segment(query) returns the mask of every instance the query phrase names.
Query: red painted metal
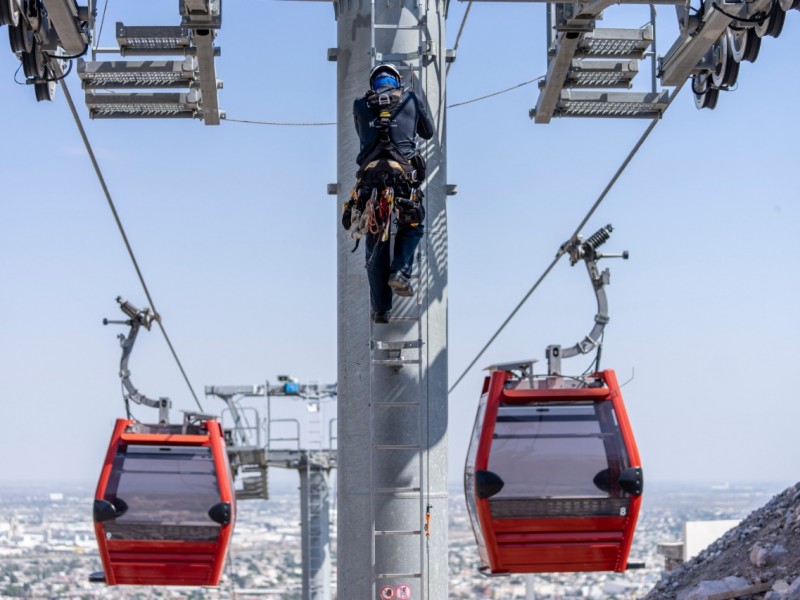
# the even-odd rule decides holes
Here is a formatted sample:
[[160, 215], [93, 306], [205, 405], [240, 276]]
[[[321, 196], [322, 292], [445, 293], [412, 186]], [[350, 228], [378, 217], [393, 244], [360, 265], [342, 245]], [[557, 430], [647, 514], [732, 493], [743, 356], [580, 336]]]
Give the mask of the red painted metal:
[[[511, 373], [497, 369], [485, 381], [466, 466], [465, 483], [467, 500], [484, 570], [495, 574], [515, 573], [602, 571], [625, 571], [641, 502], [641, 495], [621, 491], [618, 484], [614, 492], [599, 489], [584, 497], [532, 496], [519, 498], [518, 486], [512, 499], [496, 497], [480, 498], [476, 492], [475, 473], [489, 470], [499, 411], [548, 405], [593, 407], [597, 417], [590, 417], [605, 435], [597, 435], [606, 451], [609, 477], [617, 476], [622, 469], [641, 467], [639, 455], [614, 371], [608, 370], [593, 375], [601, 386], [564, 389], [528, 389], [515, 383]], [[611, 403], [613, 417], [609, 418], [607, 409], [599, 410], [599, 403]], [[519, 460], [542, 460], [533, 451]], [[530, 433], [519, 437], [536, 440], [538, 434], [532, 428]], [[548, 466], [543, 472], [550, 473], [559, 470]], [[525, 510], [540, 511], [533, 515], [524, 515]], [[521, 443], [512, 439], [511, 444]]]
[[[199, 517], [208, 520], [197, 527], [187, 528], [178, 523], [147, 523], [143, 528], [146, 532], [126, 537], [117, 533], [127, 527], [133, 531], [142, 524], [119, 526], [125, 513], [120, 513], [117, 518], [99, 522], [95, 520], [95, 530], [106, 583], [110, 585], [160, 585], [215, 586], [219, 584], [235, 522], [235, 494], [222, 429], [218, 421], [210, 420], [203, 422], [191, 434], [175, 433], [177, 426], [145, 426], [148, 432], [132, 431], [138, 428], [132, 420], [118, 419], [115, 425], [96, 490], [95, 501], [109, 500], [116, 495], [115, 487], [122, 477], [119, 455], [133, 448], [168, 451], [174, 449], [208, 449], [213, 463], [213, 486], [203, 491], [214, 494], [215, 502], [230, 504], [230, 521], [226, 524], [219, 524], [206, 514]], [[156, 506], [164, 507], [166, 491], [157, 486], [148, 489], [145, 474], [142, 488], [158, 496], [154, 501], [143, 495], [136, 496], [139, 505], [130, 510], [147, 511], [149, 500]], [[179, 510], [188, 498], [177, 495], [169, 498], [168, 509], [175, 505]], [[193, 539], [185, 532], [201, 530], [207, 539]]]

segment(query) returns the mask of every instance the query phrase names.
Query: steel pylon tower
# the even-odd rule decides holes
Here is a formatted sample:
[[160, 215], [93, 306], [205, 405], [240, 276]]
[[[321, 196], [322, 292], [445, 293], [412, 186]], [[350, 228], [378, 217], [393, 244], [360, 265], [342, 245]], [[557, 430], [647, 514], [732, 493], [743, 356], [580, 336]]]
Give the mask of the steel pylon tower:
[[[231, 465], [237, 469], [237, 481], [244, 486], [236, 491], [238, 499], [268, 499], [266, 466], [297, 470], [300, 477], [302, 580], [302, 600], [331, 600], [330, 512], [329, 493], [330, 471], [336, 467], [336, 450], [332, 448], [333, 439], [328, 439], [328, 447], [324, 448], [322, 425], [319, 405], [321, 400], [336, 396], [336, 384], [300, 384], [288, 377], [282, 376], [279, 385], [223, 386], [206, 386], [205, 394], [219, 397], [228, 407], [223, 413], [223, 421], [228, 414], [233, 426], [225, 429]], [[298, 419], [274, 419], [272, 415], [271, 398], [288, 396], [301, 398], [307, 402], [311, 413], [317, 416], [307, 430], [309, 448], [301, 448], [301, 427]], [[246, 397], [265, 397], [267, 404], [267, 417], [264, 424], [255, 408], [240, 406], [239, 400]], [[272, 423], [279, 423], [296, 425], [294, 436], [276, 438], [272, 437]], [[262, 447], [261, 430], [266, 426], [266, 442]], [[277, 448], [272, 445], [276, 443], [294, 446], [289, 448]]]
[[369, 70], [377, 62], [392, 62], [401, 68], [406, 86], [414, 89], [425, 104], [437, 130], [433, 139], [420, 146], [427, 161], [429, 176], [425, 185], [426, 231], [415, 261], [415, 296], [402, 302], [396, 296], [390, 324], [371, 326], [369, 294], [363, 250], [351, 253], [354, 243], [338, 225], [338, 470], [337, 597], [365, 599], [386, 597], [440, 600], [447, 597], [447, 350], [446, 346], [447, 276], [446, 183], [444, 80], [445, 65], [444, 26], [446, 3], [442, 0], [402, 1], [346, 0], [335, 2], [338, 46], [329, 56], [337, 61], [337, 189], [339, 206], [347, 200], [354, 183], [359, 142], [353, 127], [352, 102], [367, 91]]

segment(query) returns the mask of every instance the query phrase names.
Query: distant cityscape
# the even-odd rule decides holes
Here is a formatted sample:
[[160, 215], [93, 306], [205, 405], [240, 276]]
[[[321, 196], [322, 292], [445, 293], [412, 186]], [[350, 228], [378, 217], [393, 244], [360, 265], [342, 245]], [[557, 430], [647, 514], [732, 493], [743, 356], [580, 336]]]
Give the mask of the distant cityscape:
[[[272, 490], [270, 501], [240, 501], [230, 561], [219, 589], [192, 588], [112, 587], [89, 582], [89, 574], [101, 570], [91, 517], [93, 490], [87, 487], [65, 486], [50, 488], [6, 485], [0, 488], [0, 598], [86, 598], [144, 599], [155, 598], [279, 598], [285, 600], [302, 599], [299, 494], [292, 488]], [[778, 484], [702, 486], [654, 484], [646, 490], [630, 562], [644, 562], [646, 567], [622, 573], [543, 574], [532, 577], [536, 599], [637, 599], [647, 594], [661, 575], [664, 559], [656, 554], [656, 544], [680, 539], [685, 520], [741, 519], [784, 488]], [[450, 489], [449, 516], [449, 599], [525, 600], [527, 594], [525, 576], [487, 578], [478, 573], [478, 557], [461, 489]], [[333, 544], [333, 595], [335, 599], [335, 548]]]

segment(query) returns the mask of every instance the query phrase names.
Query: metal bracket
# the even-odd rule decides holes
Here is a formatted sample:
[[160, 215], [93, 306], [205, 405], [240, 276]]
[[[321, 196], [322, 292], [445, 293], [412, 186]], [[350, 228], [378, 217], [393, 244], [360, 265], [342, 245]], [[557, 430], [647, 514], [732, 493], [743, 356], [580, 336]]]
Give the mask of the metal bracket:
[[196, 29], [201, 28], [219, 29], [221, 26], [221, 0], [180, 0], [179, 7], [183, 26]]
[[704, 12], [702, 18], [697, 24], [689, 23], [682, 13], [678, 14], [679, 23], [687, 28], [659, 62], [659, 74], [663, 86], [676, 86], [681, 84], [700, 67], [701, 71], [706, 66], [701, 64], [709, 51], [732, 21], [731, 16], [751, 18], [758, 13], [768, 10], [771, 5], [770, 0], [756, 0], [752, 2], [744, 2], [721, 0], [703, 2]]
[[169, 411], [171, 404], [169, 398], [163, 397], [152, 399], [140, 393], [132, 383], [130, 379], [130, 371], [128, 367], [128, 362], [140, 328], [144, 326], [149, 331], [153, 322], [159, 319], [158, 315], [151, 312], [149, 308], [139, 309], [120, 297], [116, 298], [122, 312], [130, 318], [123, 321], [102, 320], [104, 325], [113, 324], [124, 324], [131, 327], [127, 337], [121, 333], [118, 337], [122, 348], [122, 356], [120, 362], [119, 376], [126, 392], [124, 396], [126, 406], [129, 401], [159, 409], [159, 424], [169, 424]]
[[582, 4], [562, 3], [555, 4], [555, 30], [562, 32], [576, 32], [583, 33], [595, 30], [595, 14], [587, 14], [582, 9]]
[[619, 257], [625, 259], [629, 256], [627, 251], [620, 254], [600, 254], [596, 249], [608, 240], [613, 229], [611, 225], [606, 225], [584, 241], [578, 235], [561, 246], [560, 252], [569, 254], [571, 267], [582, 260], [585, 264], [594, 289], [598, 308], [593, 327], [589, 334], [582, 340], [568, 348], [564, 349], [559, 345], [551, 345], [546, 348], [546, 355], [549, 375], [561, 375], [561, 359], [588, 353], [600, 346], [602, 336], [605, 326], [609, 321], [607, 298], [605, 292], [605, 286], [610, 283], [610, 272], [607, 268], [601, 273], [597, 266], [597, 261], [603, 258]]

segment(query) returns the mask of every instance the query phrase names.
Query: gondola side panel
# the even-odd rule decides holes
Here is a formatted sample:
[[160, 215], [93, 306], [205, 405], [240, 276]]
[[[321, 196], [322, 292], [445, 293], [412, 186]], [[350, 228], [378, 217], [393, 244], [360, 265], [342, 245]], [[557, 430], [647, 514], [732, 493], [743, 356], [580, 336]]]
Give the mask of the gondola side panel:
[[216, 421], [210, 421], [205, 424], [208, 429], [220, 493], [221, 502], [229, 504], [231, 513], [230, 522], [221, 527], [214, 561], [215, 567], [212, 577], [213, 581], [218, 582], [221, 578], [235, 523], [236, 513], [235, 493], [231, 485], [230, 471], [223, 433], [220, 424]]
[[[624, 443], [628, 452], [630, 467], [643, 468], [629, 419], [615, 372], [609, 369], [602, 373], [610, 392], [610, 398], [613, 404]], [[621, 572], [625, 571], [633, 540], [641, 503], [641, 494], [632, 495], [624, 532], [624, 544], [621, 550], [620, 559], [616, 571]]]
[[[124, 431], [130, 425], [131, 421], [126, 419], [117, 419], [112, 435], [95, 492], [95, 502], [104, 500], [112, 471], [117, 449]], [[110, 585], [117, 585], [111, 564], [107, 540], [104, 525], [93, 518], [95, 534], [98, 545], [99, 553], [106, 583]]]
[[[487, 393], [487, 404], [482, 426], [475, 467], [475, 472], [488, 470], [489, 461], [499, 407], [505, 384], [511, 374], [505, 371], [498, 370], [491, 372]], [[479, 498], [476, 493], [476, 506], [481, 527], [483, 533], [490, 564], [490, 569], [493, 573], [503, 568], [494, 529], [494, 523], [488, 498]]]

